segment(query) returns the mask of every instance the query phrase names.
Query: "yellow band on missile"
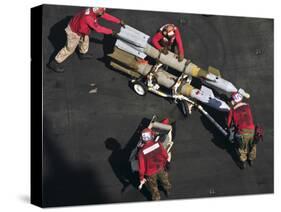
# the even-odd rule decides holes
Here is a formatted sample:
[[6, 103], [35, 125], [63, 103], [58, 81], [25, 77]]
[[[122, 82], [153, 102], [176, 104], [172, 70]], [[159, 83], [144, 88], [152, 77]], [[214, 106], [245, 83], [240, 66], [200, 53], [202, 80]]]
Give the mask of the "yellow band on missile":
[[195, 88], [189, 84], [186, 84], [182, 86], [181, 90], [181, 94], [187, 97], [189, 97], [191, 95], [191, 91]]
[[221, 73], [220, 73], [219, 69], [215, 68], [211, 66], [208, 67], [208, 72], [220, 77], [221, 77]]
[[191, 71], [191, 75], [194, 77], [198, 77], [198, 74], [200, 70], [200, 68], [196, 66], [192, 67]]
[[205, 76], [209, 73], [203, 69], [202, 69], [196, 65], [192, 63], [190, 63], [189, 65], [188, 63], [187, 69], [186, 67], [185, 73], [190, 75], [194, 77], [207, 77]]
[[191, 71], [191, 75], [194, 77], [207, 77], [205, 76], [209, 73], [203, 69], [200, 68], [196, 66], [194, 67], [193, 67]]

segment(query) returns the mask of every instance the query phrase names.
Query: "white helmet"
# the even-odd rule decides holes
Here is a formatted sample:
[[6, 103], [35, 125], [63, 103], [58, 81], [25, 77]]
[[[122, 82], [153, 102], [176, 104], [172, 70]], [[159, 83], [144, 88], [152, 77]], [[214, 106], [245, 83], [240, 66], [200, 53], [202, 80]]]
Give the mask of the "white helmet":
[[101, 12], [101, 13], [105, 12], [106, 8], [98, 7], [92, 7], [93, 12], [96, 13]]
[[147, 128], [146, 128], [142, 131], [141, 136], [141, 137], [144, 142], [150, 141], [154, 139], [154, 133], [151, 129]]
[[163, 26], [160, 28], [160, 31], [162, 31], [164, 35], [170, 38], [175, 36], [175, 29], [176, 29], [175, 25], [171, 24], [167, 24]]
[[235, 102], [233, 103], [237, 103], [236, 104], [242, 101], [243, 97], [240, 93], [236, 92], [237, 93], [233, 93], [231, 97], [233, 98], [231, 99]]

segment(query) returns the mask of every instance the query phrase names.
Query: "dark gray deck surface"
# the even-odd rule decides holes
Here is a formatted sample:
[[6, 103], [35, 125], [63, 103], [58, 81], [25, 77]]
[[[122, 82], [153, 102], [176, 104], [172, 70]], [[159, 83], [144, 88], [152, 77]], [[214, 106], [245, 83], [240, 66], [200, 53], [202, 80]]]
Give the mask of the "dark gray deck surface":
[[[128, 86], [128, 77], [108, 68], [103, 57], [110, 46], [110, 38], [93, 32], [90, 50], [95, 56], [92, 60], [80, 60], [75, 53], [65, 64], [65, 73], [61, 74], [55, 73], [44, 66], [43, 88], [44, 134], [44, 206], [74, 205], [78, 204], [147, 201], [146, 193], [141, 193], [131, 184], [122, 192], [122, 178], [128, 178], [135, 185], [124, 161], [139, 137], [136, 132], [141, 122], [145, 123], [154, 115], [171, 117], [177, 121], [177, 133], [173, 150], [172, 168], [170, 174], [173, 189], [170, 199], [266, 193], [273, 193], [273, 19], [264, 19], [197, 15], [187, 14], [161, 13], [125, 10], [111, 10], [110, 13], [125, 20], [127, 24], [151, 35], [164, 23], [174, 23], [179, 26], [182, 36], [187, 57], [200, 66], [206, 68], [211, 65], [220, 69], [224, 77], [251, 94], [250, 103], [252, 107], [255, 121], [265, 126], [265, 142], [258, 145], [257, 160], [254, 167], [240, 170], [233, 159], [231, 150], [214, 127], [196, 111], [186, 120], [177, 106], [160, 97], [150, 94], [143, 97], [137, 96]], [[81, 8], [61, 6], [44, 6], [43, 41], [44, 65], [63, 46], [66, 38], [64, 30], [70, 17]], [[93, 82], [98, 86], [98, 94], [88, 94]], [[112, 146], [118, 142], [122, 149], [112, 151]], [[223, 122], [222, 114], [218, 114], [217, 120]], [[101, 21], [108, 26], [114, 26]]]

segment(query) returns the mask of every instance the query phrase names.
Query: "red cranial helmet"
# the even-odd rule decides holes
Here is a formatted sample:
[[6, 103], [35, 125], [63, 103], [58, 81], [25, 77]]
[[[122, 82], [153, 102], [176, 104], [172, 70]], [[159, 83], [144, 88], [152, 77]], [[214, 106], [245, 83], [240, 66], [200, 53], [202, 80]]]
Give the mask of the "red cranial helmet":
[[149, 141], [154, 139], [155, 134], [154, 133], [151, 129], [147, 128], [146, 128], [142, 131], [141, 136], [142, 140], [145, 142]]
[[168, 118], [164, 118], [161, 122], [163, 124], [167, 124], [168, 125], [170, 121], [169, 120]]

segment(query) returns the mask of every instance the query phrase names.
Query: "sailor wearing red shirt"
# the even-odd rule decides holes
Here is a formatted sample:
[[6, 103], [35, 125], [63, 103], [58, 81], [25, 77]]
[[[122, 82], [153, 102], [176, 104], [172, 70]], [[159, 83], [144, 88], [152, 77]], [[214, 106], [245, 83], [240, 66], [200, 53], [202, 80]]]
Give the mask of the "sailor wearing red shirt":
[[140, 185], [145, 184], [147, 188], [151, 194], [152, 200], [160, 200], [160, 194], [158, 188], [158, 181], [160, 182], [165, 191], [166, 195], [168, 195], [171, 189], [171, 185], [168, 178], [168, 174], [165, 168], [166, 164], [169, 159], [167, 152], [164, 148], [162, 144], [154, 141], [155, 133], [151, 129], [147, 128], [142, 131], [141, 137], [143, 144], [139, 150], [138, 155], [139, 173]]
[[75, 50], [77, 46], [79, 47], [80, 57], [82, 59], [92, 58], [92, 54], [87, 53], [89, 48], [89, 36], [92, 29], [98, 33], [110, 35], [115, 33], [110, 29], [99, 25], [98, 20], [100, 17], [108, 21], [124, 26], [124, 22], [121, 20], [105, 12], [107, 10], [104, 8], [100, 8], [94, 7], [92, 8], [88, 8], [82, 11], [73, 17], [70, 21], [66, 29], [65, 29], [67, 36], [67, 41], [65, 45], [58, 53], [53, 61], [49, 65], [54, 71], [59, 72], [63, 72], [62, 62], [72, 54]]
[[183, 45], [181, 37], [179, 30], [175, 25], [171, 24], [167, 24], [163, 26], [162, 26], [158, 32], [154, 35], [151, 42], [154, 47], [162, 52], [162, 53], [167, 54], [168, 54], [168, 50], [170, 50], [174, 51], [174, 53], [178, 55], [178, 60], [181, 61], [184, 59], [184, 52]]
[[228, 115], [228, 127], [230, 128], [232, 124], [233, 123], [235, 127], [238, 134], [241, 135], [241, 139], [240, 144], [238, 149], [240, 154], [241, 167], [243, 170], [246, 166], [247, 159], [251, 167], [253, 164], [253, 162], [256, 158], [256, 145], [254, 141], [255, 127], [251, 110], [250, 105], [242, 101], [243, 98], [241, 94], [237, 93], [232, 94], [232, 99], [231, 103], [233, 107], [231, 109]]

